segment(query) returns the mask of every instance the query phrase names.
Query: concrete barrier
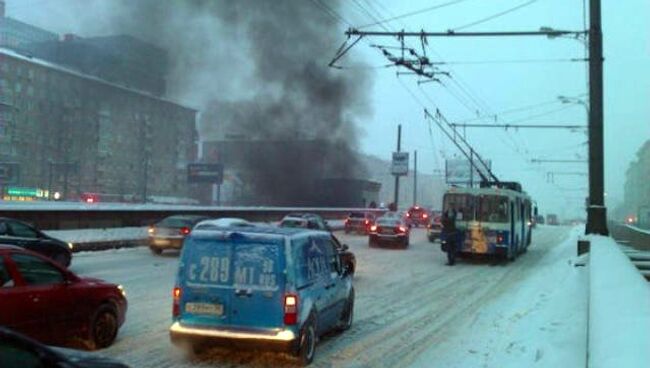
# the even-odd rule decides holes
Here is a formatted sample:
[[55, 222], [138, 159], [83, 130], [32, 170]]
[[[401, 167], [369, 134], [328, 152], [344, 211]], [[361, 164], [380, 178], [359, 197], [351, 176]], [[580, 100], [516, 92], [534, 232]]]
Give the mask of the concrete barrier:
[[303, 212], [316, 213], [328, 220], [342, 220], [349, 212], [360, 211], [374, 212], [378, 214], [386, 213], [386, 209], [354, 208], [325, 208], [303, 207], [222, 207], [127, 204], [110, 204], [102, 203], [94, 204], [72, 203], [32, 203], [18, 204], [0, 203], [0, 216], [18, 219], [31, 224], [42, 230], [137, 227], [150, 225], [168, 216], [180, 214], [202, 215], [216, 218], [223, 217], [238, 217], [257, 222], [267, 222], [278, 221], [287, 214], [291, 212]]
[[650, 367], [650, 286], [612, 238], [599, 236], [588, 236], [587, 239], [591, 242], [589, 260], [590, 274], [589, 289], [589, 324], [588, 367], [593, 368]]

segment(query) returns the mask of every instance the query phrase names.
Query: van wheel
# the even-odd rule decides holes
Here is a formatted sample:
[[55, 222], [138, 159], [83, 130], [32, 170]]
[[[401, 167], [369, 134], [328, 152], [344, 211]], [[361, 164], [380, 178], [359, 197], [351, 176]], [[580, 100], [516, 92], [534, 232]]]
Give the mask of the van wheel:
[[354, 308], [354, 304], [355, 294], [354, 289], [352, 289], [349, 297], [340, 319], [339, 324], [338, 330], [341, 332], [348, 330], [351, 328], [353, 322]]
[[300, 343], [300, 347], [298, 352], [298, 356], [299, 362], [302, 366], [306, 366], [313, 362], [315, 352], [317, 336], [316, 333], [315, 318], [311, 317], [306, 323], [303, 328], [301, 332]]
[[118, 333], [119, 325], [116, 313], [113, 307], [105, 303], [104, 305], [100, 306], [96, 312], [90, 326], [90, 345], [92, 349], [101, 349], [110, 346], [114, 341]]

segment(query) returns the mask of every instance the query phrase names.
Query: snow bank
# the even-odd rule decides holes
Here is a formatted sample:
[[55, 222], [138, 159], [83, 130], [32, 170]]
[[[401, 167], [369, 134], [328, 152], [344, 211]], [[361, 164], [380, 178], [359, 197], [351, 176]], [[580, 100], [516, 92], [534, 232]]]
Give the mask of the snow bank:
[[650, 286], [620, 249], [613, 239], [601, 236], [590, 236], [586, 238], [591, 242], [590, 250], [589, 345], [589, 368], [646, 367], [650, 366]]

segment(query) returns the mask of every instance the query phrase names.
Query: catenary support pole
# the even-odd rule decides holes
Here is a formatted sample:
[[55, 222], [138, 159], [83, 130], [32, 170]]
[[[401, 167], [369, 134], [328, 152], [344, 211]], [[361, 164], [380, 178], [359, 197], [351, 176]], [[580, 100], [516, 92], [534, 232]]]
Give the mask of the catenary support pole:
[[413, 171], [414, 175], [413, 194], [413, 206], [417, 205], [417, 157], [417, 150], [414, 150], [414, 169]]
[[604, 174], [603, 109], [603, 63], [601, 17], [601, 0], [590, 0], [589, 57], [589, 176], [589, 206], [587, 212], [586, 234], [593, 234], [608, 235], [606, 219], [606, 209], [604, 201]]
[[[399, 175], [395, 175], [394, 201], [395, 209], [396, 210], [398, 209], [399, 203], [399, 181], [400, 177]], [[400, 152], [401, 148], [401, 124], [398, 125], [397, 138], [397, 152]]]

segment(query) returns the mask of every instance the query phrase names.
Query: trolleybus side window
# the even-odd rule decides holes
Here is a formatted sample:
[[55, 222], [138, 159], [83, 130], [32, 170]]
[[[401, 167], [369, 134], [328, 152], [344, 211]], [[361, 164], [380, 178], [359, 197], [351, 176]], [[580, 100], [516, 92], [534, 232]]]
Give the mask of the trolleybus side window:
[[485, 195], [479, 197], [479, 207], [478, 220], [486, 222], [497, 222], [504, 223], [509, 221], [508, 214], [508, 199], [509, 198], [495, 195]]

